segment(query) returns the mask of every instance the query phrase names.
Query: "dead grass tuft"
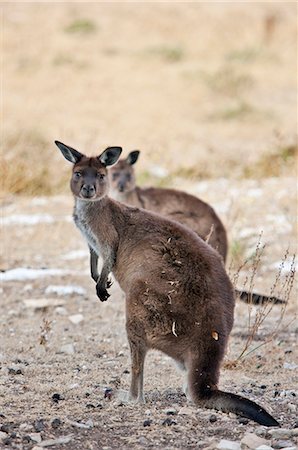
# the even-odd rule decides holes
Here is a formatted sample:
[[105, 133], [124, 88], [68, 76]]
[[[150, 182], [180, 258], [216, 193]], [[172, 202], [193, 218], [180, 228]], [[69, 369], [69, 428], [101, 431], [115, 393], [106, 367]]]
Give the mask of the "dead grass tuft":
[[[278, 306], [273, 303], [264, 303], [257, 306], [249, 302], [248, 307], [247, 337], [240, 353], [235, 359], [226, 361], [225, 367], [230, 369], [237, 368], [247, 357], [252, 355], [255, 351], [277, 339], [279, 334], [286, 330], [295, 318], [284, 324], [284, 318], [291, 292], [294, 285], [295, 273], [295, 263], [296, 255], [290, 256], [288, 250], [285, 253], [270, 290], [269, 297], [277, 297], [282, 299], [286, 302]], [[252, 293], [254, 289], [255, 280], [259, 270], [262, 256], [265, 246], [261, 244], [261, 240], [262, 234], [260, 234], [256, 247], [250, 272], [246, 277], [242, 288]], [[278, 320], [275, 320], [275, 325], [268, 335], [262, 336], [259, 343], [255, 344], [256, 337], [260, 338], [262, 326], [275, 307], [280, 307]], [[231, 277], [232, 283], [236, 287], [240, 273], [250, 261], [251, 257], [241, 264]], [[285, 275], [282, 274], [284, 267], [290, 263], [290, 271]], [[229, 271], [232, 271], [230, 265]]]

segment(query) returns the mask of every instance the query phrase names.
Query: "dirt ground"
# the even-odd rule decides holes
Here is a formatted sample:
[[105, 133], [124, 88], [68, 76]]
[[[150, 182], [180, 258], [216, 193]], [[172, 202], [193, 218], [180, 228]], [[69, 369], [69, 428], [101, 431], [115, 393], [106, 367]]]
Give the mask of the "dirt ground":
[[[253, 280], [253, 290], [288, 297], [287, 288], [291, 275], [291, 259], [297, 250], [297, 199], [295, 153], [297, 149], [297, 5], [292, 2], [180, 2], [61, 2], [0, 2], [1, 22], [1, 114], [1, 136], [2, 146], [0, 170], [1, 217], [0, 414], [0, 449], [30, 450], [35, 447], [72, 450], [128, 448], [202, 449], [217, 448], [221, 439], [240, 442], [247, 431], [258, 434], [273, 448], [295, 447], [295, 437], [283, 440], [272, 437], [266, 429], [233, 416], [196, 408], [187, 402], [182, 390], [182, 378], [168, 358], [157, 352], [148, 353], [145, 370], [145, 406], [131, 405], [122, 401], [130, 379], [130, 362], [125, 330], [125, 299], [115, 282], [109, 302], [100, 303], [89, 275], [87, 246], [71, 221], [72, 199], [68, 187], [69, 167], [52, 142], [57, 139], [92, 155], [110, 145], [121, 145], [125, 152], [138, 148], [142, 153], [137, 169], [139, 183], [180, 188], [198, 196], [213, 206], [228, 230], [229, 244], [228, 270], [232, 278], [245, 260], [249, 260], [239, 273], [237, 286], [248, 288]], [[221, 388], [244, 395], [258, 402], [274, 415], [285, 429], [297, 428], [297, 356], [296, 341], [297, 285], [293, 286], [285, 313], [279, 305], [266, 310], [237, 302], [234, 327], [220, 381]], [[267, 316], [239, 364], [234, 365], [251, 333], [249, 325], [261, 311]], [[253, 260], [260, 234], [263, 249], [259, 266], [255, 275]]]
[[[221, 438], [240, 441], [246, 431], [257, 432], [270, 440], [265, 429], [251, 422], [242, 424], [235, 416], [200, 409], [188, 404], [181, 390], [182, 378], [168, 358], [157, 352], [148, 353], [145, 371], [145, 406], [131, 405], [121, 401], [121, 394], [128, 389], [130, 377], [129, 351], [125, 331], [125, 301], [119, 288], [114, 283], [111, 298], [105, 303], [100, 303], [95, 294], [94, 284], [88, 274], [88, 254], [86, 245], [71, 221], [72, 199], [71, 195], [46, 198], [10, 198], [3, 205], [4, 249], [2, 295], [0, 371], [1, 375], [0, 418], [2, 429], [8, 431], [5, 448], [32, 449], [37, 434], [44, 440], [71, 435], [70, 442], [52, 447], [73, 449], [130, 448], [206, 448], [219, 442]], [[262, 244], [266, 245], [257, 274], [254, 278], [256, 290], [268, 293], [274, 284], [279, 265], [287, 249], [289, 253], [282, 275], [282, 282], [289, 271], [290, 256], [295, 248], [295, 217], [293, 180], [280, 178], [258, 181], [247, 180], [231, 183], [227, 180], [202, 182], [192, 187], [185, 185], [185, 189], [198, 194], [209, 202], [215, 201], [226, 226], [230, 226], [229, 236], [231, 245], [237, 237], [248, 255], [256, 246], [259, 230], [263, 229]], [[235, 368], [223, 368], [221, 376], [221, 387], [247, 396], [265, 406], [281, 423], [285, 429], [297, 426], [296, 410], [297, 380], [295, 325], [293, 321], [296, 311], [295, 292], [292, 291], [284, 318], [272, 342], [252, 352]], [[226, 361], [234, 361], [242, 350], [248, 334], [248, 305], [237, 301], [235, 321]], [[18, 267], [66, 270], [67, 274], [47, 276], [19, 281], [5, 279], [9, 269]], [[274, 306], [255, 337], [250, 350], [265, 342], [271, 335], [281, 315], [281, 307]], [[49, 286], [75, 286], [86, 291], [69, 295], [49, 290]], [[253, 267], [249, 266], [241, 271], [238, 286], [249, 276]], [[47, 300], [49, 305], [41, 307], [27, 300]], [[73, 324], [70, 319], [77, 314], [82, 315], [80, 323]], [[278, 193], [274, 202], [269, 202], [272, 192]], [[28, 216], [37, 220], [37, 224], [28, 223]], [[57, 393], [63, 400], [52, 400]], [[43, 427], [39, 434], [33, 427]], [[253, 307], [252, 317], [259, 308]], [[217, 190], [220, 183], [226, 187]], [[150, 426], [143, 425], [150, 420]], [[57, 421], [59, 426], [52, 428]]]

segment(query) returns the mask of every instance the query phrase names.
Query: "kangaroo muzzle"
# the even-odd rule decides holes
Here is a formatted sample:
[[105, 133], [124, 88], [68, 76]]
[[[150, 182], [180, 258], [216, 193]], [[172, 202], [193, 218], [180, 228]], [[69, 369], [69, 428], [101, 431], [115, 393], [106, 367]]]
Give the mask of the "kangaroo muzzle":
[[81, 193], [82, 197], [86, 198], [90, 198], [94, 197], [94, 196], [96, 192], [95, 187], [92, 185], [90, 185], [84, 184], [81, 189]]

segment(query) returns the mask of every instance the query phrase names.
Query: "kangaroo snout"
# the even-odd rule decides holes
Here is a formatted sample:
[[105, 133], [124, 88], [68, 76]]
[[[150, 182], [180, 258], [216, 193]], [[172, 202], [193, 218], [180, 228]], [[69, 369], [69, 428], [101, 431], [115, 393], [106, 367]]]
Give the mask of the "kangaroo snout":
[[119, 192], [124, 192], [125, 188], [125, 182], [122, 181], [118, 183], [118, 188]]
[[82, 197], [90, 199], [90, 198], [94, 197], [95, 193], [96, 193], [96, 189], [95, 189], [94, 185], [86, 184], [84, 184], [81, 189], [81, 193]]

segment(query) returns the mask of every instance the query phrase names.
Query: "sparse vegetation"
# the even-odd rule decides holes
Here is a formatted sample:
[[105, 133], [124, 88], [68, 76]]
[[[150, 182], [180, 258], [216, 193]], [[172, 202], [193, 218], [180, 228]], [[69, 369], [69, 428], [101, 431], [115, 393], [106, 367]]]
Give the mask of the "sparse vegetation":
[[167, 62], [172, 62], [172, 63], [181, 61], [185, 56], [185, 52], [183, 48], [179, 45], [175, 46], [161, 45], [162, 46], [150, 47], [143, 52], [147, 55], [152, 56], [156, 56]]
[[97, 29], [95, 22], [89, 19], [77, 19], [70, 23], [65, 29], [66, 33], [77, 34], [89, 34], [95, 32]]

